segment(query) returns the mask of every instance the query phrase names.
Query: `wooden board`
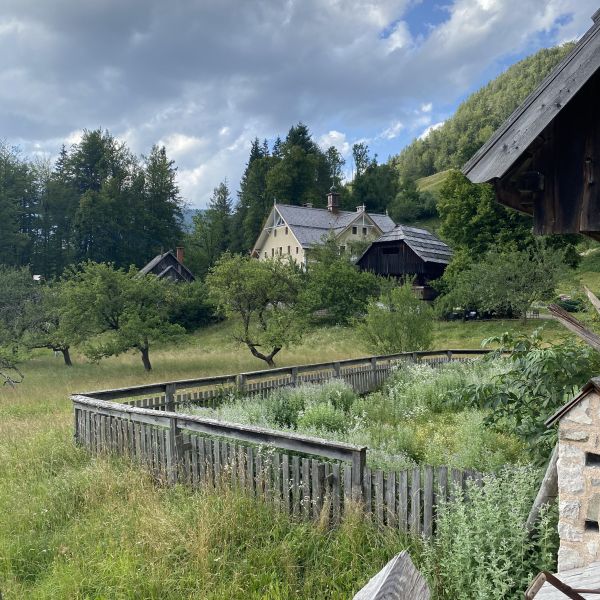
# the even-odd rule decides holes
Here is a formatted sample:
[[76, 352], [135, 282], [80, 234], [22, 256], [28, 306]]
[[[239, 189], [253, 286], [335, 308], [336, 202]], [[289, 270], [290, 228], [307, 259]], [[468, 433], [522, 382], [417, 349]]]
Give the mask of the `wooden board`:
[[381, 571], [374, 576], [355, 596], [353, 600], [430, 600], [430, 591], [426, 581], [414, 565], [407, 551], [403, 551], [390, 560]]

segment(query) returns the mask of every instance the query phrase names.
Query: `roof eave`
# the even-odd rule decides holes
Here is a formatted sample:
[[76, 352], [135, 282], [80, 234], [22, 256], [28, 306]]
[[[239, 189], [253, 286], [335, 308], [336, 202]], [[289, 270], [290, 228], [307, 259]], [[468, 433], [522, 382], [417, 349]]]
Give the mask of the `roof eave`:
[[[570, 81], [566, 89], [561, 86], [558, 91], [563, 92], [555, 112], [543, 111], [555, 101], [544, 102], [536, 108], [536, 101], [556, 83], [561, 83], [561, 78], [568, 79], [574, 75], [569, 75], [567, 67], [574, 61], [594, 55], [594, 46], [590, 50], [589, 42], [600, 32], [600, 19], [595, 12], [593, 26], [584, 34], [573, 49], [544, 79], [540, 84], [506, 120], [489, 139], [462, 168], [462, 173], [474, 183], [490, 182], [504, 176], [514, 165], [522, 154], [545, 128], [564, 108], [590, 78], [582, 78], [578, 81]], [[515, 151], [509, 159], [501, 160], [494, 159], [494, 154], [507, 154], [511, 149], [514, 140], [509, 138], [522, 136], [514, 149]], [[539, 113], [527, 127], [519, 128], [518, 123], [537, 108]]]
[[552, 426], [555, 422], [559, 420], [591, 392], [595, 391], [600, 394], [600, 377], [594, 377], [583, 387], [580, 393], [560, 408], [550, 417], [545, 421], [545, 425], [548, 427]]

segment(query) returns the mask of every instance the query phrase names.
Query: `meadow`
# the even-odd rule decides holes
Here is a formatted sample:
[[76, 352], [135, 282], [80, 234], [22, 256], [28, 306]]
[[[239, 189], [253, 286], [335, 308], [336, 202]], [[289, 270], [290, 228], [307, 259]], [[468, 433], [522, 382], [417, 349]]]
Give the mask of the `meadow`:
[[[177, 487], [169, 489], [155, 485], [148, 476], [125, 461], [107, 458], [94, 459], [72, 444], [72, 414], [68, 395], [72, 392], [264, 368], [247, 351], [226, 340], [232, 324], [223, 322], [153, 352], [154, 371], [145, 375], [138, 355], [128, 354], [90, 365], [75, 351], [73, 368], [64, 367], [61, 359], [43, 351], [23, 365], [24, 381], [16, 389], [0, 388], [0, 589], [5, 599], [38, 598], [348, 598], [395, 553], [408, 546], [418, 561], [421, 549], [397, 532], [380, 532], [356, 516], [334, 531], [318, 524], [297, 523], [261, 504], [230, 493], [218, 496]], [[307, 363], [368, 354], [351, 329], [322, 328], [309, 332], [301, 346], [283, 351], [277, 364]], [[434, 345], [440, 347], [478, 347], [481, 339], [515, 326], [522, 327], [518, 322], [438, 323]], [[548, 340], [562, 336], [562, 331], [553, 323], [543, 322]], [[533, 330], [540, 322], [526, 323], [526, 331]]]

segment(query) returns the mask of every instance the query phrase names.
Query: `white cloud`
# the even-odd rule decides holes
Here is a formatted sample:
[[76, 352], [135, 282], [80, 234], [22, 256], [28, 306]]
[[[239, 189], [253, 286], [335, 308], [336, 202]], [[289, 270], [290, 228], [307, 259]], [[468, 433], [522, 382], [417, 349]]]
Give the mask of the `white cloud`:
[[426, 138], [431, 132], [437, 129], [438, 129], [444, 125], [444, 121], [429, 125], [418, 137], [418, 139], [422, 140]]
[[590, 15], [597, 9], [597, 0], [448, 0], [446, 20], [423, 35], [412, 36], [406, 18], [415, 0], [247, 0], [203, 0], [145, 1], [99, 0], [95, 2], [3, 0], [0, 18], [0, 130], [7, 141], [21, 144], [25, 152], [56, 152], [72, 133], [103, 126], [128, 143], [135, 153], [148, 153], [153, 143], [163, 142], [179, 167], [180, 185], [190, 203], [203, 206], [217, 184], [227, 176], [234, 192], [246, 162], [251, 139], [284, 135], [292, 124], [303, 120], [322, 145], [334, 145], [348, 157], [353, 140], [367, 139], [374, 152], [398, 151], [409, 135], [444, 117], [433, 109], [450, 106], [481, 81], [481, 75], [507, 56], [534, 50], [541, 43], [553, 43], [578, 36], [591, 25]]
[[320, 136], [318, 140], [318, 143], [321, 148], [325, 150], [330, 147], [333, 146], [339, 151], [342, 156], [347, 157], [351, 154], [351, 144], [347, 139], [346, 134], [335, 130], [330, 130], [330, 131]]
[[389, 140], [396, 138], [399, 134], [404, 128], [404, 124], [400, 121], [397, 120], [392, 122], [390, 126], [383, 130], [377, 137]]

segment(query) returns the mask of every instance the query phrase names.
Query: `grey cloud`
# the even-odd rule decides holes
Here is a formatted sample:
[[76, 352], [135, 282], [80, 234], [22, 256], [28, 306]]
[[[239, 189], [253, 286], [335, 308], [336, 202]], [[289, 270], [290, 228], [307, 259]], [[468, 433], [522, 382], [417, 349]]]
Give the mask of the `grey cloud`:
[[204, 203], [216, 183], [227, 175], [235, 188], [246, 158], [248, 141], [254, 136], [284, 135], [291, 124], [303, 119], [317, 136], [332, 129], [343, 131], [369, 131], [372, 138], [398, 120], [420, 129], [413, 110], [423, 102], [449, 106], [468, 89], [483, 70], [509, 52], [522, 50], [538, 32], [552, 28], [558, 17], [571, 12], [575, 17], [554, 34], [557, 40], [580, 33], [588, 27], [596, 0], [501, 0], [455, 0], [444, 23], [433, 29], [425, 39], [401, 39], [405, 43], [394, 49], [379, 33], [406, 13], [410, 0], [287, 0], [225, 0], [221, 1], [179, 0], [97, 0], [93, 2], [17, 0], [4, 0], [0, 9], [0, 136], [21, 143], [26, 152], [38, 144], [48, 149], [74, 131], [101, 125], [126, 138], [136, 152], [146, 151], [159, 140], [203, 139], [203, 144], [181, 143], [177, 153], [184, 190], [192, 202]]

